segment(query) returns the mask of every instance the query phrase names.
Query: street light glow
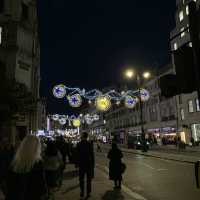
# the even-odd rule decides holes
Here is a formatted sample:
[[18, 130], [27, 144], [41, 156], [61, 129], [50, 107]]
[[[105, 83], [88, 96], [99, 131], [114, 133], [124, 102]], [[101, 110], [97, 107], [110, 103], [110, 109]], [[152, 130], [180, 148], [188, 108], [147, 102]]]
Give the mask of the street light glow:
[[134, 75], [134, 71], [129, 69], [130, 70], [126, 70], [125, 75], [127, 78], [132, 78]]
[[151, 76], [150, 72], [144, 72], [143, 75], [144, 78], [147, 79]]

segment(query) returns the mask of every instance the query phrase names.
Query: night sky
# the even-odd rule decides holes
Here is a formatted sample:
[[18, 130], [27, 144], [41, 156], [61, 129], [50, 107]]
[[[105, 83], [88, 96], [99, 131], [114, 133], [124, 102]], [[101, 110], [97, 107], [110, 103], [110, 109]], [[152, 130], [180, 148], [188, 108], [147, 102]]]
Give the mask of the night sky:
[[154, 0], [150, 1], [144, 0], [74, 0], [38, 0], [39, 14], [40, 43], [41, 47], [41, 96], [47, 97], [48, 107], [48, 112], [66, 113], [69, 108], [64, 100], [58, 100], [53, 97], [51, 91], [53, 86], [59, 83], [63, 83], [69, 86], [91, 89], [96, 88], [100, 89], [104, 87], [118, 84], [122, 82], [122, 71], [127, 65], [131, 65], [140, 69], [145, 69], [159, 67], [170, 62], [169, 45], [169, 36], [170, 32], [175, 25], [175, 8], [176, 4], [175, 0]]

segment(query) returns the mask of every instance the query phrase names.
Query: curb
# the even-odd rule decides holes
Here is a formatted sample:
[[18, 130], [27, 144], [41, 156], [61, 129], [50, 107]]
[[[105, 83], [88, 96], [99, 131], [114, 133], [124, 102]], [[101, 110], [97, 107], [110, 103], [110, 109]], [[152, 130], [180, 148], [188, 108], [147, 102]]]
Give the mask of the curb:
[[160, 156], [155, 155], [151, 155], [143, 153], [135, 152], [126, 151], [125, 149], [121, 149], [123, 152], [132, 154], [141, 155], [149, 157], [151, 157], [165, 160], [169, 160], [179, 162], [193, 164], [197, 161], [180, 160], [180, 159], [171, 158]]

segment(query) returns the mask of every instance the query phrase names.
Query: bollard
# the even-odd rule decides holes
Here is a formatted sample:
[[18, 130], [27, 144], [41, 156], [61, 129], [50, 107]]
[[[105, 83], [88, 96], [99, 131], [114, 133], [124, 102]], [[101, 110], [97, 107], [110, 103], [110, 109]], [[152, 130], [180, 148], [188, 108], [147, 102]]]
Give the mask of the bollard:
[[198, 162], [195, 162], [195, 175], [196, 181], [196, 185], [199, 190], [200, 186], [200, 161], [196, 161]]

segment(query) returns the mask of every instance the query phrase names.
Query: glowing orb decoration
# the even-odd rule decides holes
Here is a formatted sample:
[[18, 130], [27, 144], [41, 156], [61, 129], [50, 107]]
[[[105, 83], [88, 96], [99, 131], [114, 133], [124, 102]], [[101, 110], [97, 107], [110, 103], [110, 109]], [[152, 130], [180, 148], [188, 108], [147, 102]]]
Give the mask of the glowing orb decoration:
[[100, 95], [102, 96], [98, 96], [95, 101], [95, 105], [97, 110], [101, 111], [105, 112], [103, 111], [108, 111], [110, 109], [111, 105], [111, 101], [109, 96], [105, 95]]
[[66, 123], [66, 119], [65, 118], [61, 118], [60, 117], [59, 122], [61, 125], [65, 125]]
[[56, 85], [53, 89], [53, 94], [56, 98], [60, 98], [60, 99], [65, 97], [66, 93], [66, 90], [64, 85], [60, 84], [61, 85]]
[[93, 117], [94, 120], [97, 121], [100, 119], [99, 115], [95, 114]]
[[80, 107], [82, 103], [82, 99], [80, 95], [81, 94], [75, 94], [71, 96], [68, 96], [68, 99], [70, 106], [75, 108]]
[[77, 118], [78, 119], [73, 119], [72, 123], [74, 127], [80, 127], [81, 124], [81, 120]]
[[130, 109], [134, 108], [137, 102], [137, 98], [135, 97], [130, 96], [126, 96], [125, 98], [125, 102], [124, 103], [126, 107]]
[[141, 97], [141, 101], [148, 101], [150, 97], [149, 91], [148, 91], [145, 89], [141, 89], [140, 92]]
[[56, 114], [52, 116], [52, 118], [55, 122], [56, 121], [59, 119], [59, 115], [57, 114]]

